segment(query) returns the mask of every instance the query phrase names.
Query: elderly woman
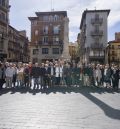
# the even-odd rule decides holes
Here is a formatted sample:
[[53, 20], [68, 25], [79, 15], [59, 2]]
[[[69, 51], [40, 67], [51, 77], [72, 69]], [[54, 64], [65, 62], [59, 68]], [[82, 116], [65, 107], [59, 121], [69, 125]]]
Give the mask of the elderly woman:
[[24, 80], [24, 68], [22, 64], [21, 63], [18, 67], [17, 72], [17, 86], [20, 86], [18, 87], [23, 86]]

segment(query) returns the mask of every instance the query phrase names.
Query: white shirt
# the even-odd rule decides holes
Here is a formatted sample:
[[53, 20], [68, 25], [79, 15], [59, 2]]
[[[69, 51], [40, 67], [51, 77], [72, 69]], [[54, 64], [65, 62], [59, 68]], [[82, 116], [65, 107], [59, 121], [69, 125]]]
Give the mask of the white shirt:
[[20, 70], [18, 67], [17, 72], [17, 74], [22, 73], [24, 72], [24, 68], [20, 68]]
[[55, 70], [55, 76], [58, 77], [62, 77], [63, 70], [62, 67], [56, 67]]

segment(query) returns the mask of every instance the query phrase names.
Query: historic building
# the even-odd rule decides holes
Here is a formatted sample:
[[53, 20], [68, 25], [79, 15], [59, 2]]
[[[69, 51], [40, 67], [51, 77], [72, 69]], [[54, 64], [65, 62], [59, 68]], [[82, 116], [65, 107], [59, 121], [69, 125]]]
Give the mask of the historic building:
[[8, 43], [7, 61], [16, 62], [28, 62], [29, 60], [29, 45], [28, 47], [29, 43], [28, 45], [29, 42], [27, 37], [26, 36], [26, 31], [19, 31], [14, 28], [13, 27], [9, 25], [8, 34], [9, 37], [7, 38], [9, 38]]
[[36, 12], [36, 17], [29, 17], [29, 19], [31, 22], [31, 36], [30, 53], [30, 60], [33, 62], [43, 62], [47, 60], [48, 60], [52, 61], [53, 59], [56, 60], [60, 58], [70, 58], [69, 53], [69, 47], [68, 49], [69, 41], [69, 37], [68, 39], [69, 31], [69, 20], [67, 16], [67, 12], [65, 11], [52, 11], [50, 12]]
[[9, 11], [10, 7], [9, 4], [9, 0], [0, 0], [0, 60], [5, 60], [3, 59], [7, 57], [8, 42], [8, 32], [9, 18]]
[[108, 31], [107, 33], [108, 29], [107, 18], [110, 12], [110, 10], [85, 10], [82, 15], [81, 23], [80, 24], [80, 28], [81, 32], [80, 35], [80, 54], [81, 60], [80, 58], [81, 63], [88, 64], [86, 63], [93, 62], [97, 62], [104, 63], [105, 57], [105, 49], [107, 45]]
[[119, 65], [120, 67], [120, 33], [115, 33], [115, 40], [111, 41], [108, 42], [108, 44], [106, 48], [106, 62], [110, 64], [113, 64], [114, 63]]
[[77, 59], [80, 63], [80, 60], [82, 60], [81, 55], [81, 47], [80, 49], [81, 45], [80, 38], [81, 34], [79, 33], [78, 32], [77, 39]]
[[76, 61], [77, 59], [77, 54], [78, 46], [77, 42], [75, 43], [69, 43], [69, 52], [71, 59], [72, 60]]

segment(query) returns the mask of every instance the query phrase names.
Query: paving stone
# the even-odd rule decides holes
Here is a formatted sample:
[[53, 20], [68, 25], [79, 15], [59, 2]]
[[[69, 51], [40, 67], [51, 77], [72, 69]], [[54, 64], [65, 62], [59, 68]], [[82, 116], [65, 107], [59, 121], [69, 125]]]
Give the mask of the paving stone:
[[37, 92], [36, 92], [35, 96], [33, 91], [27, 91], [27, 93], [24, 93], [21, 88], [21, 90], [14, 91], [5, 91], [7, 90], [0, 91], [0, 129], [55, 129], [109, 129], [119, 129], [120, 125], [120, 94], [119, 92], [115, 92], [111, 90], [100, 88], [81, 87], [83, 88], [68, 88], [70, 89], [62, 88], [58, 88], [51, 90], [45, 90], [47, 91], [41, 93], [41, 91]]

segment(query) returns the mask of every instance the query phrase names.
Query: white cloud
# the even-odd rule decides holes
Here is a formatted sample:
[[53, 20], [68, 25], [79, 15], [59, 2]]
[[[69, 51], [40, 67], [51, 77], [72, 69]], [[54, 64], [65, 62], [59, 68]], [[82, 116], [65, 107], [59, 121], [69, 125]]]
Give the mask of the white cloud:
[[[74, 41], [77, 39], [77, 35], [79, 31], [79, 28], [82, 14], [85, 9], [95, 9], [96, 6], [96, 9], [112, 9], [108, 18], [109, 22], [108, 23], [109, 27], [113, 26], [118, 22], [120, 21], [120, 8], [119, 4], [120, 4], [119, 0], [110, 0], [112, 1], [106, 0], [60, 0], [52, 0], [54, 4], [53, 5], [55, 10], [64, 10], [68, 11], [68, 16], [70, 20], [70, 41]], [[27, 17], [31, 16], [35, 16], [35, 12], [38, 11], [50, 11], [51, 9], [51, 0], [25, 0], [21, 2], [20, 0], [10, 0], [11, 7], [10, 18], [11, 23], [14, 27], [28, 30], [29, 33], [27, 34], [30, 34], [30, 23]], [[76, 28], [77, 29], [72, 29], [72, 28]]]

